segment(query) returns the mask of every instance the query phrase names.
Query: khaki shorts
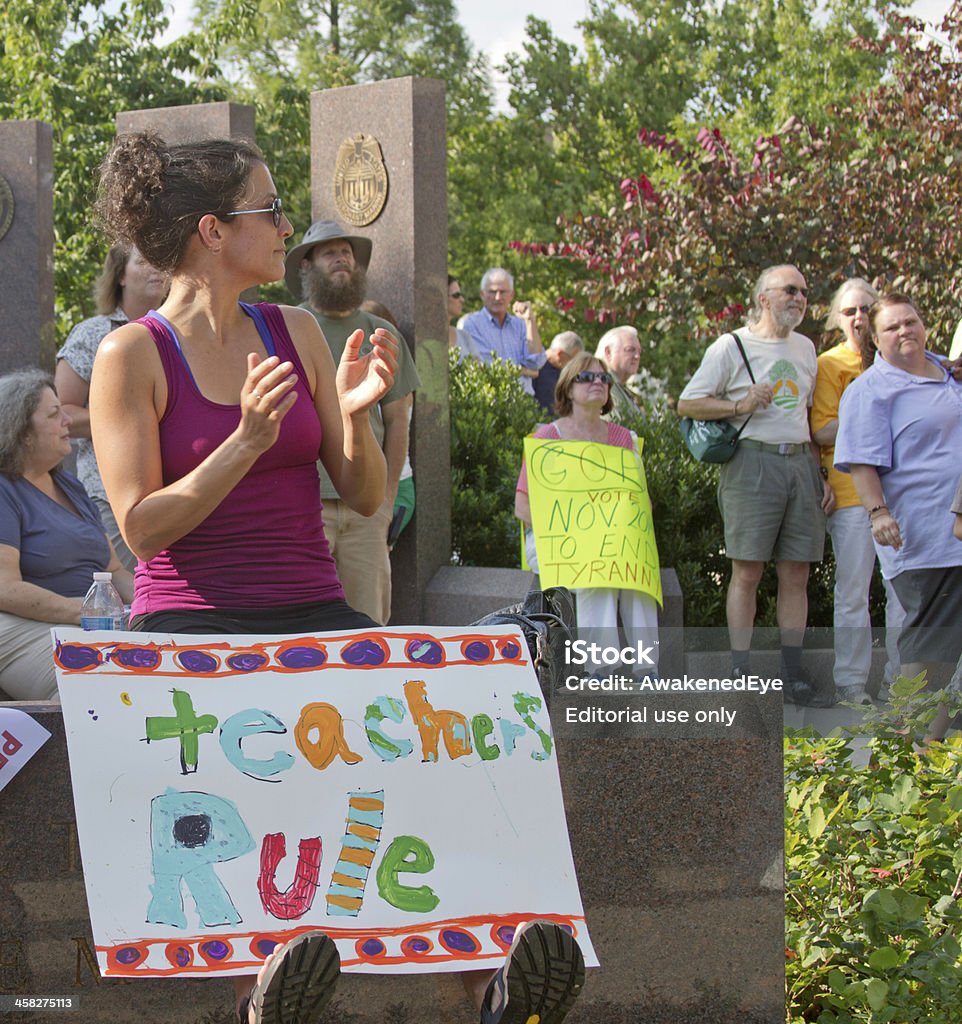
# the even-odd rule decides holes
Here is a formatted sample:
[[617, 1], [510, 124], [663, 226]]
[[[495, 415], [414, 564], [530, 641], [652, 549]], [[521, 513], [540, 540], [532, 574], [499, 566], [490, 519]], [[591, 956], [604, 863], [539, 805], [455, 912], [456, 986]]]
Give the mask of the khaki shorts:
[[773, 451], [762, 450], [740, 443], [732, 459], [721, 467], [717, 501], [723, 518], [727, 558], [735, 560], [767, 562], [772, 559], [779, 561], [816, 562], [822, 560], [826, 527], [825, 516], [821, 508], [823, 485], [818, 466], [808, 446], [795, 454], [781, 455]]

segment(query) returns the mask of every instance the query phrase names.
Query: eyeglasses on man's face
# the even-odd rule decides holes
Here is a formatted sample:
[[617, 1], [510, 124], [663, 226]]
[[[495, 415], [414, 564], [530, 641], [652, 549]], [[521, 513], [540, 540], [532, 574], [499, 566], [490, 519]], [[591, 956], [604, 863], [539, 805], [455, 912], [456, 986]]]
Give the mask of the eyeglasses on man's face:
[[848, 317], [854, 317], [858, 311], [867, 315], [871, 308], [870, 303], [857, 306], [845, 307], [840, 310], [841, 315]]
[[229, 211], [225, 216], [232, 216], [248, 214], [265, 213], [271, 213], [275, 229], [280, 227], [283, 214], [283, 207], [281, 197], [276, 197], [269, 208], [245, 209]]
[[809, 290], [807, 287], [800, 287], [792, 284], [781, 286], [776, 286], [766, 289], [768, 291], [782, 291], [791, 297], [801, 294], [804, 298], [808, 298]]
[[575, 375], [574, 380], [577, 383], [590, 383], [597, 381], [605, 385], [610, 385], [612, 380], [611, 376], [607, 372], [601, 371], [581, 371]]

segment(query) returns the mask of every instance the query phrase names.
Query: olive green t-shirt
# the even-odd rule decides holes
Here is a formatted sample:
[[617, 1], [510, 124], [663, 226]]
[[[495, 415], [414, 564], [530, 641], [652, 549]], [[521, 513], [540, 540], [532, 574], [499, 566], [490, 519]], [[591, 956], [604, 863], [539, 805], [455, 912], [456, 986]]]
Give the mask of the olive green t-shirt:
[[[304, 302], [303, 308], [308, 309], [318, 322], [331, 350], [336, 368], [349, 338], [356, 329], [364, 331], [365, 339], [361, 346], [360, 354], [364, 355], [373, 350], [369, 338], [379, 326], [387, 330], [399, 341], [398, 365], [393, 386], [370, 411], [371, 426], [379, 445], [383, 448], [384, 428], [381, 407], [403, 398], [417, 389], [421, 384], [414, 361], [409, 348], [397, 329], [387, 321], [361, 310], [357, 310], [348, 317], [339, 318], [325, 316]], [[340, 497], [320, 461], [318, 467], [321, 480], [321, 497], [326, 500]]]

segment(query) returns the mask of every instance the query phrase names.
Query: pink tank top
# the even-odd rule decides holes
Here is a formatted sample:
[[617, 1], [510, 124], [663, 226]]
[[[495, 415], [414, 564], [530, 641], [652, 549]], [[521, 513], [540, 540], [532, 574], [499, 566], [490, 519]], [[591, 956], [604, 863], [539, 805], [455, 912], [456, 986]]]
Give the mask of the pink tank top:
[[[283, 420], [277, 442], [258, 458], [247, 474], [199, 526], [152, 559], [138, 564], [132, 615], [173, 609], [262, 608], [344, 599], [324, 533], [316, 462], [321, 442], [321, 427], [302, 365], [279, 309], [269, 304], [241, 305], [256, 323], [267, 350], [294, 364], [299, 398]], [[206, 399], [197, 388], [174, 331], [166, 321], [152, 313], [139, 321], [150, 331], [165, 369], [168, 392], [167, 406], [159, 425], [164, 485], [176, 481], [195, 468], [235, 430], [240, 420], [240, 405], [222, 405]]]

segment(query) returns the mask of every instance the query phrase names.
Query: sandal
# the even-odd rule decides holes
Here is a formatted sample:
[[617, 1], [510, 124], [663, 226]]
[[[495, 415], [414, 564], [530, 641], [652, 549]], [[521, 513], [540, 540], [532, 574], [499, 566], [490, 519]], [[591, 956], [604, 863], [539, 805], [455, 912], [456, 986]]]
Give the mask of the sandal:
[[584, 959], [576, 941], [568, 931], [556, 924], [545, 920], [532, 920], [517, 929], [505, 963], [490, 982], [481, 1009], [481, 1024], [527, 1024], [532, 1020], [544, 1024], [559, 1024], [573, 1006], [581, 991], [585, 976]]
[[255, 1024], [313, 1024], [333, 996], [340, 970], [340, 960], [335, 943], [322, 931], [317, 930], [304, 933], [281, 947], [278, 953], [268, 965], [263, 977], [255, 985], [248, 999], [243, 1001], [239, 1009], [241, 1024], [249, 1024], [248, 1010], [253, 1006]]

